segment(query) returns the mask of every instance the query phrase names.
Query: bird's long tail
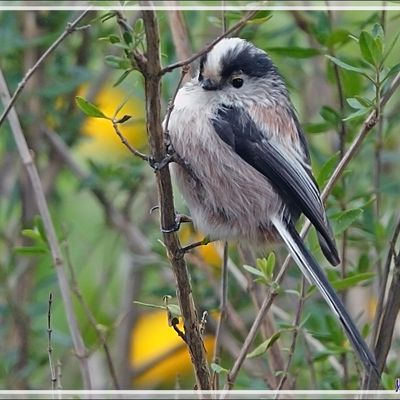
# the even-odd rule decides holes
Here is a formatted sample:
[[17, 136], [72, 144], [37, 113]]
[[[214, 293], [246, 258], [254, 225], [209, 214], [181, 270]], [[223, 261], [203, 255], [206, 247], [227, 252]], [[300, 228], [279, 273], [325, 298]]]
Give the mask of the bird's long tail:
[[324, 273], [310, 252], [305, 246], [301, 238], [292, 223], [287, 224], [275, 217], [272, 222], [282, 239], [289, 249], [290, 253], [302, 272], [311, 283], [316, 285], [321, 294], [341, 323], [353, 347], [366, 370], [371, 376], [374, 372], [379, 377], [375, 358], [369, 349], [342, 302], [330, 284]]

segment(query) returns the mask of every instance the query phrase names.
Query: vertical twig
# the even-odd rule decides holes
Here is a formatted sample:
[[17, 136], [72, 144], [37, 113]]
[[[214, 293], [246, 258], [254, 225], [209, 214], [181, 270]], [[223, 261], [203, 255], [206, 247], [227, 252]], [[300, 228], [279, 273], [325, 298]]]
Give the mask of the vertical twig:
[[120, 387], [111, 354], [107, 341], [107, 339], [104, 332], [99, 329], [99, 325], [89, 306], [85, 300], [80, 289], [74, 270], [67, 240], [65, 240], [64, 245], [66, 259], [66, 263], [69, 269], [70, 273], [70, 281], [71, 289], [77, 298], [79, 303], [82, 308], [84, 313], [90, 324], [94, 330], [97, 337], [100, 343], [103, 348], [106, 359], [106, 363], [115, 389], [119, 391]]
[[[43, 223], [58, 282], [74, 347], [80, 366], [84, 389], [91, 389], [91, 381], [85, 346], [80, 332], [74, 311], [67, 278], [66, 277], [62, 255], [56, 232], [52, 220], [39, 175], [26, 141], [16, 112], [14, 108], [10, 106], [8, 114], [8, 118], [11, 129], [19, 154], [26, 169], [32, 185], [33, 193], [33, 197], [39, 210]], [[4, 104], [11, 104], [11, 99], [9, 94], [7, 85], [1, 70], [0, 71], [0, 94]]]
[[306, 281], [305, 277], [303, 275], [301, 283], [300, 297], [299, 299], [295, 317], [293, 324], [294, 328], [294, 331], [292, 340], [286, 365], [281, 379], [276, 390], [281, 390], [284, 384], [288, 377], [288, 374], [294, 354], [299, 330], [299, 326], [302, 312], [305, 299], [305, 295]]
[[[333, 64], [336, 85], [339, 103], [340, 113], [340, 129], [338, 133], [339, 139], [339, 146], [340, 158], [342, 159], [345, 153], [346, 138], [347, 134], [346, 123], [343, 119], [345, 112], [345, 96], [339, 66], [335, 64]], [[347, 229], [342, 232], [342, 238], [340, 246], [341, 270], [341, 278], [345, 280], [347, 273], [347, 241], [348, 233]], [[348, 368], [347, 355], [344, 353], [341, 357], [341, 361], [344, 370], [343, 387], [346, 388], [348, 383]], [[333, 18], [332, 11], [329, 7], [327, 10], [330, 28], [332, 31], [333, 23]], [[346, 211], [346, 202], [344, 198], [341, 198], [339, 202], [342, 211]], [[346, 304], [347, 293], [344, 290], [341, 296], [343, 303]], [[341, 180], [344, 193], [346, 192], [346, 181], [344, 176]], [[328, 50], [331, 56], [336, 56], [334, 51], [332, 48]]]
[[[169, 259], [177, 282], [177, 294], [183, 318], [185, 342], [187, 343], [195, 372], [198, 389], [206, 390], [211, 389], [210, 375], [203, 342], [200, 332], [198, 318], [192, 295], [191, 286], [187, 268], [178, 238], [175, 232], [168, 233], [164, 231], [163, 236]], [[162, 73], [161, 72], [158, 25], [154, 10], [143, 11], [143, 18], [147, 44], [146, 56], [136, 53], [132, 54], [144, 77], [145, 85], [147, 128], [152, 156], [156, 162], [161, 162], [166, 156], [165, 136], [161, 124], [160, 86]], [[156, 179], [160, 208], [161, 227], [165, 230], [175, 225], [175, 215], [171, 179], [168, 166], [156, 172]], [[121, 22], [124, 18], [122, 14], [118, 12], [118, 21], [123, 29], [126, 29]], [[165, 131], [168, 129], [168, 115], [167, 117]], [[173, 100], [169, 108], [171, 113], [173, 105]]]
[[[219, 364], [220, 362], [221, 345], [222, 333], [222, 326], [226, 316], [227, 307], [228, 291], [228, 243], [224, 242], [223, 259], [221, 279], [220, 298], [220, 314], [216, 330], [214, 346], [214, 351], [213, 362]], [[214, 372], [212, 381], [215, 390], [219, 390], [219, 374], [215, 373]]]
[[52, 390], [56, 390], [57, 378], [56, 373], [54, 367], [52, 359], [52, 336], [51, 313], [51, 309], [53, 301], [53, 297], [51, 292], [49, 295], [48, 304], [47, 324], [48, 344], [47, 351], [50, 371], [51, 381], [51, 386]]

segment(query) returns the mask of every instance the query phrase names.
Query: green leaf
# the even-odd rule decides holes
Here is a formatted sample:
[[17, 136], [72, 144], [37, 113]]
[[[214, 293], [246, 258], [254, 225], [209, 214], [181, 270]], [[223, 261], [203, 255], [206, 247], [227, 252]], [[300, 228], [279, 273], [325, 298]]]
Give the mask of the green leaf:
[[113, 85], [113, 87], [116, 87], [117, 86], [124, 81], [126, 77], [130, 74], [131, 71], [132, 73], [132, 69], [130, 69], [125, 71], [121, 74], [121, 75]]
[[169, 312], [170, 313], [172, 317], [177, 317], [177, 318], [181, 317], [181, 310], [179, 306], [174, 304], [168, 304], [166, 307]]
[[331, 281], [331, 285], [333, 286], [335, 290], [340, 291], [356, 286], [359, 283], [370, 279], [374, 277], [376, 273], [370, 272], [363, 272], [365, 273], [361, 273], [350, 276], [343, 279], [342, 278], [334, 281]]
[[[112, 55], [108, 55], [104, 57], [104, 59], [105, 63], [111, 67], [115, 69], [122, 69], [126, 70], [127, 69], [131, 66], [130, 61], [126, 58]], [[127, 45], [123, 45], [124, 48]]]
[[96, 118], [111, 119], [108, 117], [96, 106], [82, 97], [78, 96], [76, 96], [76, 102], [81, 111], [85, 113], [87, 116]]
[[394, 65], [388, 72], [384, 78], [383, 77], [382, 83], [387, 79], [393, 75], [398, 74], [396, 73], [400, 72], [400, 63]]
[[361, 102], [356, 98], [347, 98], [346, 101], [349, 105], [351, 107], [358, 110], [360, 109], [364, 109], [366, 108], [365, 105], [361, 104]]
[[320, 111], [320, 114], [323, 119], [328, 122], [333, 126], [335, 127], [339, 124], [340, 120], [340, 116], [336, 110], [335, 110], [331, 107], [327, 106], [323, 106]]
[[389, 55], [393, 49], [400, 35], [400, 31], [395, 37], [392, 42], [389, 46], [387, 50], [382, 59], [382, 64], [384, 63]]
[[370, 111], [369, 110], [368, 108], [364, 108], [364, 109], [357, 110], [357, 111], [351, 114], [345, 118], [344, 117], [343, 121], [348, 121], [357, 118], [366, 114]]
[[15, 252], [22, 255], [31, 255], [46, 254], [48, 251], [46, 247], [42, 246], [18, 246], [14, 247], [14, 252]]
[[337, 44], [343, 44], [349, 41], [350, 37], [349, 38], [350, 33], [348, 30], [342, 29], [336, 29], [328, 35], [325, 42], [326, 46], [331, 47], [335, 46]]
[[275, 266], [275, 265], [276, 260], [274, 252], [271, 252], [268, 256], [266, 264], [266, 268], [265, 273], [268, 278], [272, 278]]
[[340, 154], [340, 152], [336, 152], [338, 153], [333, 154], [325, 163], [320, 170], [317, 177], [318, 186], [323, 187], [331, 175], [337, 164]]
[[252, 352], [248, 353], [246, 357], [249, 358], [254, 358], [263, 354], [278, 340], [281, 335], [282, 331], [279, 331], [275, 333], [261, 344], [255, 348]]
[[319, 49], [313, 48], [291, 47], [271, 47], [267, 49], [270, 52], [274, 52], [288, 57], [299, 58], [307, 58], [317, 56], [321, 54]]
[[350, 226], [351, 226], [354, 221], [358, 219], [363, 212], [362, 208], [358, 208], [354, 209], [346, 210], [335, 215], [330, 218], [333, 224], [333, 230], [336, 236], [343, 232], [344, 231]]
[[364, 59], [371, 64], [377, 66], [379, 65], [382, 59], [382, 47], [379, 43], [380, 38], [375, 38], [369, 33], [365, 31], [360, 33], [359, 42], [360, 49]]
[[22, 230], [21, 234], [26, 237], [30, 238], [36, 241], [41, 241], [42, 239], [39, 231], [37, 230], [29, 229], [25, 229], [23, 230]]
[[259, 270], [251, 266], [247, 265], [243, 265], [243, 268], [252, 274], [257, 276], [260, 277], [264, 278], [264, 274]]
[[364, 69], [348, 64], [337, 58], [329, 55], [326, 55], [327, 59], [328, 58], [334, 63], [340, 67], [346, 70], [347, 70], [360, 73], [365, 74], [366, 71]]
[[325, 122], [321, 122], [319, 123], [309, 123], [303, 124], [303, 127], [305, 131], [309, 134], [319, 134], [324, 133], [330, 129], [332, 125]]
[[229, 373], [229, 370], [226, 369], [219, 365], [220, 364], [215, 363], [211, 363], [210, 366], [213, 372], [217, 373], [218, 374], [225, 373]]

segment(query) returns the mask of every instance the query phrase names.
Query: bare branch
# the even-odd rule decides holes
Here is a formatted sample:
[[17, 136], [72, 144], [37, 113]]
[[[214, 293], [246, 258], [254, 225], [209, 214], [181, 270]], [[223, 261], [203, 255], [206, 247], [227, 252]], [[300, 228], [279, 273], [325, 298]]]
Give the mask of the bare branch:
[[56, 373], [54, 367], [52, 359], [52, 338], [51, 313], [51, 309], [53, 301], [53, 297], [51, 292], [49, 295], [48, 306], [47, 324], [48, 342], [48, 347], [47, 349], [49, 364], [51, 380], [51, 389], [55, 391], [57, 380]]
[[[8, 118], [10, 125], [19, 154], [26, 169], [32, 185], [33, 193], [33, 197], [36, 203], [43, 222], [49, 247], [56, 273], [69, 327], [74, 348], [79, 361], [84, 388], [91, 389], [91, 382], [86, 350], [78, 325], [76, 317], [73, 308], [69, 287], [64, 268], [64, 264], [60, 247], [44, 193], [41, 181], [30, 151], [25, 138], [15, 109], [11, 106], [8, 113]], [[7, 85], [1, 70], [0, 71], [0, 94], [4, 104], [11, 104], [11, 99], [8, 90]]]
[[21, 81], [20, 81], [16, 90], [12, 97], [5, 106], [5, 108], [0, 118], [0, 126], [2, 125], [5, 119], [30, 78], [45, 60], [64, 40], [70, 34], [78, 29], [77, 26], [80, 21], [89, 13], [89, 10], [86, 10], [74, 21], [72, 23], [68, 23], [65, 30], [59, 37], [43, 54], [34, 65], [26, 74]]
[[[161, 227], [163, 231], [163, 237], [167, 250], [168, 256], [177, 282], [177, 294], [183, 318], [185, 338], [188, 346], [195, 372], [198, 389], [206, 390], [211, 389], [210, 375], [205, 351], [199, 327], [199, 322], [192, 295], [191, 286], [186, 264], [184, 260], [179, 241], [175, 232], [165, 232], [175, 225], [175, 215], [171, 179], [168, 167], [156, 171], [156, 180], [158, 191], [160, 209]], [[165, 136], [161, 124], [160, 83], [161, 75], [161, 69], [159, 51], [159, 35], [155, 11], [143, 11], [143, 16], [147, 45], [146, 57], [142, 57], [138, 54], [134, 55], [136, 62], [145, 78], [145, 89], [147, 124], [151, 152], [155, 162], [161, 162], [166, 156]]]
[[177, 68], [182, 67], [191, 63], [206, 53], [219, 42], [224, 38], [228, 36], [241, 28], [245, 25], [247, 21], [251, 19], [258, 11], [250, 11], [236, 24], [218, 37], [208, 45], [201, 50], [190, 57], [182, 61], [171, 64], [168, 66], [163, 68], [160, 72], [161, 75], [172, 71]]

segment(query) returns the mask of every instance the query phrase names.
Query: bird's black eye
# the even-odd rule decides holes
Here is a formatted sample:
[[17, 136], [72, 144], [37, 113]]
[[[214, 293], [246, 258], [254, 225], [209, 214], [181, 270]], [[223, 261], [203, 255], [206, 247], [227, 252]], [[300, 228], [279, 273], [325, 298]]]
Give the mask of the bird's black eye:
[[234, 88], [238, 88], [242, 87], [243, 83], [243, 79], [241, 78], [234, 78], [231, 83]]

